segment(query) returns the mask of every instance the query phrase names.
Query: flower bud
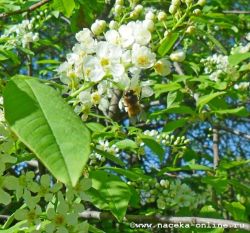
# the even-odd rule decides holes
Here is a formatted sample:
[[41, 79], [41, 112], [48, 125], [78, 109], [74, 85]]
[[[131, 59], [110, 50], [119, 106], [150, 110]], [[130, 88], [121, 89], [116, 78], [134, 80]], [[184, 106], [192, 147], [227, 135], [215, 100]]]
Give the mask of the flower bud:
[[186, 33], [191, 34], [193, 34], [195, 31], [195, 27], [193, 26], [189, 26], [186, 31]]
[[143, 6], [139, 4], [140, 5], [136, 5], [134, 9], [134, 11], [135, 11], [139, 14], [142, 12], [143, 8]]
[[167, 29], [164, 33], [164, 37], [167, 37], [169, 35], [170, 31], [168, 30]]
[[102, 20], [96, 20], [91, 26], [91, 30], [95, 35], [99, 35], [100, 34], [105, 30], [106, 26], [106, 21]]
[[160, 185], [164, 187], [166, 182], [164, 181], [166, 180], [160, 180]]
[[146, 13], [145, 18], [146, 19], [148, 20], [152, 20], [152, 22], [155, 18], [155, 16], [153, 12], [151, 11], [150, 11]]
[[157, 202], [157, 207], [160, 209], [165, 209], [165, 204], [164, 200], [160, 199], [158, 199]]
[[122, 13], [123, 7], [122, 5], [115, 5], [114, 10], [115, 15], [120, 15]]
[[139, 17], [139, 13], [134, 10], [130, 13], [130, 17], [134, 19], [137, 19]]
[[115, 3], [117, 5], [124, 5], [124, 1], [122, 0], [116, 0]]
[[193, 14], [198, 16], [201, 15], [201, 10], [197, 8], [197, 10], [196, 8], [193, 12]]
[[201, 6], [204, 6], [206, 4], [206, 0], [199, 0], [197, 4]]
[[166, 59], [163, 58], [163, 59], [158, 60], [154, 66], [154, 68], [157, 74], [158, 74], [162, 76], [166, 76], [166, 75], [170, 74], [171, 70], [171, 69], [170, 65], [171, 66], [170, 62]]
[[157, 16], [157, 17], [159, 21], [163, 21], [167, 19], [167, 15], [164, 11], [160, 11]]
[[143, 26], [151, 32], [154, 30], [154, 22], [152, 20], [146, 19], [143, 21]]
[[175, 7], [179, 7], [181, 3], [180, 0], [172, 0], [171, 5], [174, 5]]
[[186, 5], [188, 5], [188, 6], [192, 4], [193, 2], [193, 0], [185, 0]]
[[119, 23], [113, 20], [111, 22], [110, 20], [109, 27], [111, 29], [117, 29], [119, 25], [117, 24]]
[[185, 52], [182, 50], [178, 50], [174, 51], [172, 54], [171, 52], [170, 58], [172, 61], [179, 62], [183, 62], [185, 60], [186, 56]]
[[175, 14], [177, 10], [177, 7], [176, 6], [171, 4], [169, 8], [169, 13], [171, 14]]

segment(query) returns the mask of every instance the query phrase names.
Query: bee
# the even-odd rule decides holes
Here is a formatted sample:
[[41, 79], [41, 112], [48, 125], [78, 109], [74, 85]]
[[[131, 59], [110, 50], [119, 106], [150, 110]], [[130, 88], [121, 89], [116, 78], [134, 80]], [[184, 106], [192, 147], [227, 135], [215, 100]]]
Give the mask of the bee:
[[124, 92], [124, 100], [125, 106], [127, 109], [128, 115], [131, 119], [131, 117], [136, 117], [140, 112], [141, 114], [141, 106], [139, 100], [139, 98], [135, 91], [131, 89], [130, 89]]

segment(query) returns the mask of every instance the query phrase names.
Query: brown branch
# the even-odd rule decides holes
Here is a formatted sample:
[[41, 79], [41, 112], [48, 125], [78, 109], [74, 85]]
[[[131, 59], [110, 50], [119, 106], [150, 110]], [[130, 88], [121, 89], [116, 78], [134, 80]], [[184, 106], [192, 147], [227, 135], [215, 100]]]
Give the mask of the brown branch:
[[113, 95], [111, 99], [108, 113], [109, 117], [114, 120], [119, 120], [120, 116], [120, 112], [119, 107], [118, 105], [121, 98], [122, 94], [121, 90], [117, 89], [114, 89], [113, 91]]
[[236, 10], [229, 10], [227, 11], [223, 11], [224, 14], [250, 14], [250, 11], [246, 11]]
[[176, 71], [179, 75], [184, 75], [184, 73], [180, 65], [178, 64], [180, 63], [174, 62], [173, 64]]
[[44, 5], [48, 3], [49, 2], [51, 1], [49, 0], [43, 0], [39, 2], [34, 4], [29, 7], [25, 9], [22, 9], [10, 12], [0, 14], [0, 18], [4, 18], [10, 16], [24, 13], [25, 12], [31, 12]]
[[213, 159], [214, 169], [216, 169], [218, 165], [219, 161], [219, 134], [218, 127], [216, 126], [214, 126], [213, 131]]
[[[156, 224], [152, 226], [157, 227], [157, 224], [176, 224], [180, 225], [186, 224], [190, 227], [197, 227], [199, 224], [199, 228], [205, 228], [206, 225], [208, 229], [209, 228], [222, 228], [227, 229], [225, 228], [241, 229], [245, 230], [250, 231], [250, 224], [242, 222], [235, 221], [222, 219], [207, 218], [195, 217], [177, 217], [167, 216], [155, 215], [151, 216], [139, 215], [126, 215], [123, 220], [123, 221], [132, 223], [135, 228], [137, 223], [141, 223]], [[87, 210], [79, 214], [80, 218], [88, 220], [94, 219], [99, 220], [112, 220], [116, 221], [116, 219], [111, 213], [107, 212], [103, 212]], [[0, 215], [0, 219], [6, 220], [11, 216], [4, 215]]]
[[[220, 219], [209, 218], [191, 217], [178, 217], [154, 215], [155, 216], [130, 215], [126, 215], [124, 219], [124, 221], [126, 221], [132, 223], [149, 223], [156, 224], [155, 226], [157, 227], [157, 224], [180, 224], [178, 225], [185, 224], [189, 224], [190, 228], [192, 226], [196, 227], [198, 223], [200, 228], [202, 223], [204, 226], [208, 226], [216, 228], [216, 227], [231, 228], [238, 229], [242, 229], [250, 231], [250, 224], [246, 223], [228, 220]], [[112, 214], [107, 212], [89, 211], [88, 210], [79, 214], [80, 217], [84, 219], [110, 220], [116, 220]]]
[[219, 126], [219, 129], [233, 134], [239, 136], [240, 136], [248, 140], [250, 140], [250, 135], [243, 132], [241, 132], [237, 130], [231, 129], [223, 126]]

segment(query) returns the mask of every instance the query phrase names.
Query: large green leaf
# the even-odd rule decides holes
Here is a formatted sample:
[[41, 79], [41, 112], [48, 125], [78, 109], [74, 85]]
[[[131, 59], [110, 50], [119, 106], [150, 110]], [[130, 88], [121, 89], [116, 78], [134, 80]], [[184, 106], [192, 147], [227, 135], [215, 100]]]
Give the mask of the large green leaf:
[[125, 139], [120, 141], [119, 141], [115, 144], [118, 148], [123, 150], [124, 149], [136, 149], [138, 147], [136, 143], [133, 141], [129, 139]]
[[203, 96], [198, 99], [197, 105], [201, 111], [201, 109], [202, 109], [204, 105], [208, 103], [215, 98], [226, 93], [227, 92], [221, 91], [223, 92], [217, 92], [213, 93]]
[[145, 180], [149, 180], [151, 177], [146, 175], [141, 172], [142, 173], [137, 173], [136, 171], [125, 169], [114, 167], [106, 167], [106, 166], [99, 169], [104, 169], [113, 171], [126, 177], [131, 180], [136, 181], [139, 179]]
[[250, 52], [246, 53], [241, 53], [230, 55], [228, 59], [229, 63], [229, 64], [233, 66], [238, 64], [242, 61], [246, 60], [246, 59], [250, 58]]
[[160, 96], [162, 94], [168, 92], [175, 91], [181, 88], [181, 85], [177, 83], [173, 82], [165, 84], [156, 84], [154, 87], [155, 94], [156, 98]]
[[246, 221], [247, 219], [246, 210], [245, 206], [244, 206], [239, 202], [234, 202], [230, 203], [226, 202], [225, 204], [225, 208], [231, 213], [234, 219], [235, 220]]
[[202, 182], [203, 182], [210, 185], [215, 189], [218, 194], [220, 194], [224, 192], [225, 192], [225, 189], [226, 191], [228, 185], [228, 181], [226, 177], [217, 177], [207, 176], [202, 178]]
[[142, 136], [141, 138], [144, 143], [157, 155], [158, 155], [158, 156], [161, 162], [164, 159], [165, 151], [162, 147], [153, 137], [149, 136]]
[[71, 16], [73, 11], [75, 7], [75, 1], [73, 0], [54, 0], [53, 3], [53, 8], [58, 11], [63, 13], [64, 14], [68, 17]]
[[246, 109], [246, 108], [242, 106], [237, 108], [231, 109], [224, 109], [214, 110], [213, 113], [216, 113], [221, 115], [228, 114], [233, 114], [239, 116], [248, 116], [249, 114]]
[[126, 213], [131, 194], [128, 185], [124, 182], [117, 176], [111, 174], [104, 171], [94, 171], [89, 174], [92, 179], [92, 185], [93, 189], [88, 192], [91, 196], [93, 204], [100, 208], [110, 210], [119, 221], [123, 219]]
[[179, 119], [177, 119], [173, 121], [167, 122], [165, 126], [164, 127], [163, 131], [166, 132], [171, 132], [178, 128], [182, 127], [187, 124], [187, 119], [183, 118]]
[[87, 161], [90, 150], [90, 137], [89, 132], [82, 122], [68, 105], [64, 101], [57, 92], [47, 85], [40, 83], [37, 79], [24, 76], [16, 76], [8, 83], [4, 92], [4, 100], [5, 116], [11, 128], [25, 145], [30, 148], [57, 179], [66, 184], [75, 186], [81, 174], [83, 168]]
[[202, 165], [198, 164], [190, 164], [180, 167], [166, 167], [161, 170], [158, 175], [161, 175], [165, 173], [166, 172], [173, 172], [186, 171], [190, 171], [194, 170], [199, 171], [212, 171], [212, 168]]
[[164, 56], [166, 54], [170, 51], [177, 40], [179, 36], [179, 34], [177, 33], [169, 33], [162, 41], [160, 44], [160, 45], [158, 49], [158, 53], [160, 56]]

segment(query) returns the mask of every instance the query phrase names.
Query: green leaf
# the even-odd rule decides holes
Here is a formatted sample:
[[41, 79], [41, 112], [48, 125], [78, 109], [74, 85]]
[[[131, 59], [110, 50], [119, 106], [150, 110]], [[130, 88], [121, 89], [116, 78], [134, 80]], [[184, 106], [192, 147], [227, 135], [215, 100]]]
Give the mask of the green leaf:
[[34, 56], [35, 55], [34, 52], [29, 49], [21, 47], [22, 46], [18, 46], [18, 50], [19, 49], [23, 52], [29, 55]]
[[179, 34], [177, 33], [169, 33], [162, 41], [159, 46], [158, 50], [158, 54], [161, 56], [163, 56], [167, 54], [172, 48], [179, 36]]
[[250, 186], [248, 185], [243, 184], [242, 182], [235, 179], [231, 179], [227, 182], [229, 182], [229, 184], [233, 185], [234, 188], [244, 193], [248, 193], [246, 194], [250, 195]]
[[244, 64], [240, 67], [239, 71], [250, 71], [250, 63], [246, 64]]
[[105, 232], [99, 229], [94, 226], [89, 224], [89, 226], [88, 231], [94, 233], [105, 233]]
[[221, 50], [221, 52], [225, 55], [227, 55], [227, 51], [219, 40], [216, 39], [211, 33], [207, 33], [207, 32], [203, 30], [197, 29], [202, 36], [205, 36], [203, 35], [207, 36], [207, 37], [217, 48]]
[[208, 205], [206, 206], [204, 206], [201, 208], [199, 216], [202, 217], [214, 218], [218, 218], [219, 219], [223, 217], [218, 213], [218, 211], [217, 210], [212, 207], [214, 206]]
[[171, 132], [178, 128], [183, 127], [185, 124], [186, 126], [187, 120], [188, 119], [183, 118], [169, 122], [167, 122], [163, 130], [165, 132]]
[[190, 165], [186, 165], [181, 167], [166, 167], [162, 169], [159, 173], [159, 175], [161, 175], [165, 173], [165, 172], [169, 172], [186, 171], [190, 171], [194, 170], [199, 171], [212, 171], [213, 169], [209, 167], [203, 165], [197, 164], [188, 164]]
[[201, 111], [201, 109], [202, 109], [204, 105], [208, 103], [215, 98], [226, 93], [227, 92], [222, 91], [224, 92], [217, 92], [213, 93], [203, 96], [198, 99], [197, 105]]
[[171, 113], [182, 114], [187, 114], [194, 115], [196, 114], [190, 107], [183, 105], [179, 105], [181, 106], [172, 106], [169, 108], [158, 111], [155, 112], [150, 115], [150, 117], [152, 117], [165, 114]]
[[105, 128], [102, 124], [94, 122], [88, 122], [90, 123], [86, 123], [86, 125], [91, 131], [96, 132], [100, 132], [104, 130]]
[[156, 98], [160, 96], [160, 95], [164, 93], [169, 92], [175, 91], [181, 88], [181, 85], [177, 83], [173, 82], [172, 83], [164, 84], [156, 84], [154, 87], [155, 94]]
[[94, 148], [95, 151], [106, 158], [118, 165], [123, 166], [125, 166], [125, 163], [121, 160], [113, 155], [105, 151], [100, 150], [96, 148]]
[[161, 145], [157, 142], [156, 142], [154, 138], [149, 136], [142, 136], [141, 138], [144, 143], [159, 157], [160, 161], [162, 161], [164, 157], [165, 153], [165, 152]]
[[72, 14], [75, 7], [75, 1], [73, 0], [54, 0], [53, 3], [53, 8], [58, 11], [64, 13], [66, 17], [70, 17]]
[[228, 58], [229, 64], [232, 66], [234, 66], [247, 59], [250, 58], [250, 52], [246, 53], [242, 53], [230, 55]]
[[229, 169], [239, 166], [240, 166], [250, 163], [250, 160], [246, 160], [234, 161], [229, 161], [224, 159], [220, 161], [218, 169], [227, 169], [225, 170]]
[[93, 199], [93, 204], [97, 205], [98, 207], [98, 202], [101, 201], [101, 202], [105, 201], [107, 204], [108, 208], [114, 215], [118, 220], [118, 221], [122, 221], [126, 213], [131, 194], [128, 185], [124, 182], [120, 180], [120, 178], [104, 171], [94, 171], [90, 173], [90, 178], [92, 178], [92, 187], [96, 190], [97, 190], [100, 195], [100, 200], [96, 199], [98, 198]]
[[[27, 226], [28, 222], [27, 220], [23, 220], [23, 221], [18, 222], [13, 226], [5, 230], [1, 230], [0, 228], [0, 232], [3, 233], [14, 233], [27, 232], [27, 233], [31, 232], [35, 232], [37, 226], [29, 226], [29, 228], [24, 231], [20, 231], [21, 228], [24, 228], [24, 226]], [[44, 220], [41, 224], [41, 229], [44, 229], [45, 227], [49, 222], [48, 220]]]
[[249, 115], [249, 114], [246, 109], [246, 108], [242, 106], [234, 109], [222, 109], [213, 111], [211, 112], [219, 114], [221, 115], [228, 114], [232, 114], [245, 117]]
[[55, 177], [62, 182], [68, 185], [76, 185], [83, 168], [87, 161], [90, 150], [90, 137], [89, 132], [80, 119], [54, 89], [44, 84], [40, 83], [38, 79], [20, 75], [11, 79], [7, 85], [4, 92], [4, 100], [5, 116], [11, 128], [20, 139], [44, 164]]
[[177, 92], [169, 92], [167, 98], [167, 108], [169, 108], [175, 101], [177, 97]]
[[39, 60], [35, 62], [38, 64], [60, 64], [61, 62], [57, 60], [46, 59], [44, 60]]
[[221, 194], [222, 193], [227, 189], [228, 181], [226, 177], [217, 177], [207, 176], [202, 178], [202, 182], [203, 182], [210, 185], [215, 189], [218, 194]]
[[120, 149], [136, 149], [138, 146], [135, 142], [129, 139], [125, 139], [123, 140], [122, 140], [116, 143], [115, 145]]
[[227, 203], [225, 204], [225, 208], [231, 213], [235, 221], [236, 220], [243, 221], [247, 220], [246, 210], [245, 206], [244, 206], [239, 202], [233, 202], [231, 203]]
[[105, 169], [113, 171], [126, 177], [131, 180], [136, 181], [139, 179], [147, 180], [151, 178], [150, 177], [142, 173], [137, 173], [134, 171], [129, 170], [115, 167], [103, 167], [99, 169]]

